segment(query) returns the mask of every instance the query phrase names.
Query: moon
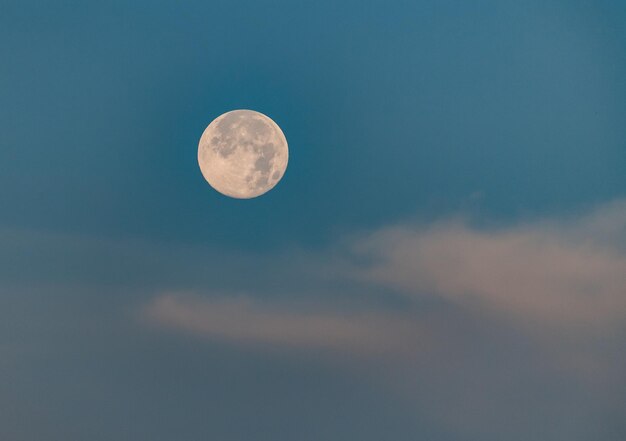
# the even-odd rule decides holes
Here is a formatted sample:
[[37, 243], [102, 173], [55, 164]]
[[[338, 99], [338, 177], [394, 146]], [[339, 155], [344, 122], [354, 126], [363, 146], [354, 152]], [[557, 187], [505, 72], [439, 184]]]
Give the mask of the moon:
[[227, 196], [240, 199], [247, 199], [259, 196], [274, 188], [284, 175], [288, 162], [288, 146], [287, 141], [280, 127], [268, 116], [252, 110], [233, 110], [219, 116], [210, 123], [201, 136], [198, 148], [198, 162], [202, 173], [207, 182], [217, 191]]

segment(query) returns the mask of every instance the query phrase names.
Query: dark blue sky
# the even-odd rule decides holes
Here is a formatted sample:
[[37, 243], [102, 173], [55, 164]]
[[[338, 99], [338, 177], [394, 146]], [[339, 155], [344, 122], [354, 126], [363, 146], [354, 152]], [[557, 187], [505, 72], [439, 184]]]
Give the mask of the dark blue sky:
[[[148, 439], [293, 440], [622, 440], [626, 434], [624, 358], [618, 349], [626, 336], [626, 315], [594, 312], [566, 295], [578, 290], [614, 312], [625, 306], [626, 219], [621, 201], [626, 195], [626, 3], [622, 1], [194, 1], [0, 1], [0, 438], [14, 440]], [[276, 188], [258, 199], [236, 200], [223, 197], [205, 183], [197, 165], [197, 142], [210, 120], [240, 107], [264, 112], [280, 125], [291, 147], [288, 172]], [[437, 337], [425, 353], [412, 336], [423, 328]], [[559, 370], [579, 362], [588, 384]], [[377, 349], [392, 340], [404, 348], [381, 357]], [[366, 355], [359, 350], [343, 341], [368, 340]], [[549, 361], [552, 345], [569, 350]], [[458, 282], [439, 274], [439, 269], [459, 275]], [[526, 247], [535, 242], [557, 248]]]
[[[181, 240], [244, 247], [326, 239], [334, 231], [377, 225], [411, 215], [430, 216], [457, 210], [473, 194], [481, 194], [481, 208], [498, 217], [574, 209], [581, 205], [622, 195], [626, 190], [624, 48], [626, 15], [622, 2], [478, 2], [339, 2], [304, 5], [292, 2], [217, 2], [155, 3], [14, 2], [2, 6], [2, 128], [1, 220], [4, 224], [121, 237], [140, 235], [153, 239]], [[235, 108], [253, 108], [268, 114], [283, 127], [291, 146], [290, 172], [277, 190], [259, 201], [227, 201], [202, 184], [195, 157], [199, 136], [213, 117]]]

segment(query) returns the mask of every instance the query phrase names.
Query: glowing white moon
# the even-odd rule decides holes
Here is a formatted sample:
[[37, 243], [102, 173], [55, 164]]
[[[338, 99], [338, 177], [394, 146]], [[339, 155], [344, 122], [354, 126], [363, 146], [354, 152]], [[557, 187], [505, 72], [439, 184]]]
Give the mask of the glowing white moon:
[[223, 114], [211, 122], [204, 132], [200, 140], [198, 150], [198, 162], [203, 176], [214, 189], [227, 196], [244, 199], [260, 196], [273, 188], [284, 175], [288, 161], [288, 146], [284, 134], [275, 122], [264, 114], [250, 110], [235, 110]]

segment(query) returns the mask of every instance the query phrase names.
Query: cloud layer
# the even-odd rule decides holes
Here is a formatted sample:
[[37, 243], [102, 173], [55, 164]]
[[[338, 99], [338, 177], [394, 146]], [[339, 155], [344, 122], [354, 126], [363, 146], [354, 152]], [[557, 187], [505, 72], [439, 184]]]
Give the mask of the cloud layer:
[[[576, 216], [546, 218], [503, 226], [479, 226], [458, 216], [429, 224], [391, 226], [342, 241], [340, 245], [304, 259], [306, 283], [293, 274], [280, 290], [265, 289], [242, 296], [211, 290], [189, 294], [159, 294], [143, 307], [142, 315], [159, 328], [241, 347], [267, 348], [330, 355], [333, 361], [347, 356], [351, 373], [366, 370], [417, 407], [415, 411], [467, 437], [469, 433], [481, 439], [504, 439], [511, 433], [532, 433], [536, 439], [589, 439], [604, 422], [603, 410], [622, 407], [625, 361], [623, 342], [626, 332], [626, 202], [615, 202]], [[283, 266], [289, 259], [281, 255], [268, 270], [280, 276], [299, 268]], [[342, 292], [325, 293], [327, 287], [341, 287]]]
[[[413, 223], [393, 226], [339, 241], [337, 245], [312, 254], [297, 249], [274, 254], [242, 255], [192, 247], [141, 246], [75, 237], [36, 235], [0, 229], [3, 247], [0, 251], [4, 320], [12, 331], [1, 345], [5, 369], [12, 364], [29, 386], [33, 382], [28, 370], [37, 364], [29, 354], [46, 353], [48, 357], [82, 353], [87, 385], [94, 369], [101, 369], [98, 379], [118, 371], [131, 360], [140, 368], [122, 388], [115, 376], [103, 391], [116, 384], [121, 392], [135, 394], [134, 383], [148, 372], [160, 372], [159, 381], [177, 383], [195, 366], [194, 379], [203, 378], [208, 365], [224, 355], [257, 383], [259, 363], [275, 363], [284, 372], [328, 370], [330, 376], [364, 379], [383, 395], [393, 396], [413, 415], [417, 414], [459, 432], [459, 438], [509, 439], [512, 432], [525, 434], [524, 439], [597, 439], [606, 424], [606, 411], [618, 412], [624, 408], [626, 313], [625, 303], [626, 205], [618, 202], [573, 217], [554, 217], [493, 227], [455, 217], [428, 224]], [[140, 307], [142, 320], [138, 323], [121, 313], [133, 305]], [[214, 387], [233, 368], [230, 364], [206, 382]], [[156, 382], [148, 381], [145, 391], [159, 390]], [[4, 401], [12, 405], [23, 389]], [[154, 360], [147, 371], [141, 358]], [[19, 261], [32, 265], [19, 273]], [[284, 389], [290, 391], [300, 386], [299, 380]], [[287, 356], [293, 364], [283, 367]]]
[[[608, 327], [624, 327], [626, 319], [626, 202], [617, 201], [576, 217], [544, 219], [497, 228], [474, 227], [464, 220], [448, 219], [428, 225], [391, 226], [354, 239], [342, 251], [330, 250], [318, 257], [319, 280], [327, 280], [329, 272], [338, 279], [351, 280], [353, 285], [348, 287], [354, 299], [359, 299], [359, 291], [372, 290], [395, 291], [417, 305], [420, 299], [437, 298], [449, 304], [511, 324], [589, 330], [594, 334]], [[355, 301], [358, 311], [332, 309], [332, 303], [312, 298], [298, 307], [294, 302], [253, 300], [254, 296], [217, 296], [210, 293], [196, 296], [166, 294], [155, 297], [144, 311], [153, 323], [215, 339], [233, 342], [376, 352], [402, 350], [421, 333], [424, 317], [377, 305], [363, 308], [363, 301]], [[329, 270], [321, 262], [337, 262], [336, 268]]]
[[412, 298], [428, 295], [439, 296], [450, 302], [533, 323], [539, 322], [557, 325], [589, 325], [602, 326], [623, 323], [626, 318], [626, 203], [614, 203], [577, 218], [559, 220], [549, 219], [499, 228], [474, 228], [461, 220], [449, 220], [426, 226], [408, 226], [387, 228], [365, 237], [354, 245], [355, 254], [371, 262], [358, 270], [360, 278], [391, 287]]

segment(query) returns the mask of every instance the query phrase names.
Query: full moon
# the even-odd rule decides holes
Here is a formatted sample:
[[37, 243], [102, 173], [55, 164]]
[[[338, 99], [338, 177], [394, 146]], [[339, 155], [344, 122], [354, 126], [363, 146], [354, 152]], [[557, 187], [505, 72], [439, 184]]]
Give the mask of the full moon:
[[250, 110], [234, 110], [223, 114], [211, 122], [201, 136], [198, 149], [198, 162], [204, 178], [214, 189], [223, 194], [234, 198], [247, 199], [257, 197], [271, 190], [284, 175], [288, 161], [288, 146], [285, 136], [277, 124], [264, 114]]

